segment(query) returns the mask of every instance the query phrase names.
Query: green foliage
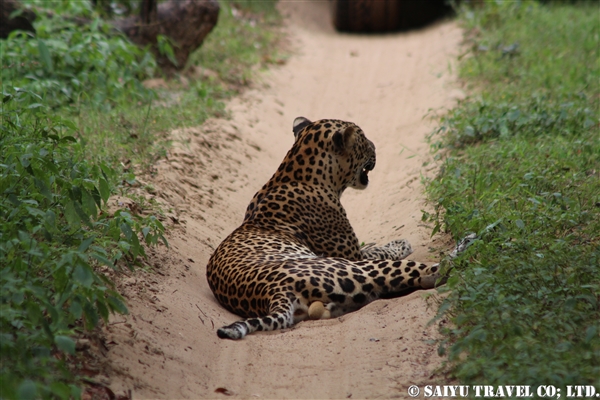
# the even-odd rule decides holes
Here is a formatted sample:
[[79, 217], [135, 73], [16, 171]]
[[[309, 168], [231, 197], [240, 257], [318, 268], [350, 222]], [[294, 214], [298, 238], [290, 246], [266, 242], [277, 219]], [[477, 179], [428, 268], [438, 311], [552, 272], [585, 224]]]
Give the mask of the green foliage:
[[575, 134], [581, 122], [587, 130], [597, 124], [592, 116], [600, 104], [597, 96], [598, 80], [600, 73], [600, 43], [597, 13], [591, 11], [598, 5], [543, 7], [534, 2], [520, 1], [516, 2], [489, 2], [481, 9], [463, 9], [462, 20], [471, 33], [470, 40], [472, 50], [461, 64], [460, 76], [477, 89], [485, 87], [477, 101], [470, 99], [444, 119], [441, 129], [447, 133], [444, 144], [461, 145], [499, 136], [560, 134], [565, 135]]
[[155, 62], [150, 53], [137, 47], [122, 36], [112, 32], [109, 24], [96, 17], [91, 23], [79, 25], [64, 16], [49, 17], [43, 14], [35, 21], [36, 35], [18, 31], [12, 32], [8, 40], [0, 41], [3, 57], [2, 80], [13, 86], [39, 94], [46, 104], [54, 108], [67, 105], [76, 105], [82, 102], [97, 108], [109, 109], [120, 99], [134, 100], [151, 98], [152, 93], [141, 86], [141, 80], [152, 75], [155, 68]]
[[467, 98], [443, 119], [437, 149], [443, 148], [445, 157], [439, 176], [428, 185], [428, 194], [435, 207], [435, 213], [423, 216], [436, 224], [436, 230], [448, 230], [458, 239], [468, 232], [476, 232], [480, 238], [456, 261], [447, 285], [449, 294], [442, 302], [439, 314], [450, 317], [451, 325], [442, 329], [444, 336], [439, 352], [448, 355], [450, 371], [462, 382], [472, 384], [572, 385], [600, 385], [600, 188], [600, 96], [599, 29], [596, 6], [583, 4], [567, 6], [555, 4], [544, 6], [531, 2], [489, 2], [480, 9], [463, 10], [462, 19], [473, 34], [473, 54], [462, 62], [461, 76], [481, 93], [475, 97]]
[[[42, 7], [48, 7], [49, 2], [28, 0], [24, 2], [37, 10], [36, 29], [49, 54], [49, 60], [41, 55], [38, 44], [40, 39], [28, 39], [22, 34], [15, 33], [6, 41], [0, 41], [4, 53], [2, 78], [5, 85], [18, 87], [38, 93], [64, 117], [75, 122], [87, 157], [111, 164], [125, 162], [146, 167], [165, 155], [169, 145], [164, 133], [172, 129], [202, 124], [209, 116], [225, 116], [223, 100], [232, 96], [248, 85], [255, 73], [254, 66], [283, 62], [282, 56], [274, 54], [278, 38], [279, 16], [275, 8], [276, 1], [254, 1], [239, 3], [222, 0], [219, 21], [202, 46], [189, 57], [187, 69], [192, 78], [182, 76], [167, 82], [168, 88], [146, 89], [141, 82], [156, 73], [155, 62], [148, 51], [139, 49], [121, 36], [116, 36], [91, 8], [89, 2], [52, 2], [52, 17], [47, 16]], [[160, 36], [159, 49], [168, 56], [173, 54], [173, 45], [166, 36]], [[83, 17], [93, 20], [92, 24], [77, 26], [72, 17]], [[196, 64], [205, 73], [193, 74]], [[48, 72], [47, 65], [51, 65], [53, 72]]]
[[[457, 148], [491, 139], [507, 139], [514, 136], [520, 136], [533, 141], [536, 137], [550, 135], [561, 135], [565, 137], [575, 139], [591, 129], [595, 126], [592, 100], [586, 94], [580, 92], [562, 98], [560, 102], [555, 102], [547, 96], [534, 94], [529, 97], [521, 95], [513, 96], [512, 102], [487, 96], [477, 99], [469, 99], [459, 107], [452, 110], [442, 119], [442, 124], [437, 133], [444, 133], [443, 142], [438, 142], [436, 146], [450, 145]], [[582, 123], [585, 129], [581, 130]]]
[[[16, 87], [38, 94], [42, 97], [38, 102], [52, 107], [55, 112], [76, 124], [79, 139], [94, 150], [86, 152], [86, 156], [114, 165], [128, 158], [135, 157], [134, 161], [153, 159], [164, 152], [166, 142], [157, 140], [156, 133], [164, 127], [152, 124], [149, 115], [153, 105], [159, 101], [156, 92], [143, 86], [142, 80], [152, 77], [156, 71], [156, 63], [148, 49], [141, 49], [116, 32], [94, 12], [89, 2], [29, 0], [22, 2], [33, 8], [38, 16], [35, 23], [37, 34], [34, 38], [29, 33], [13, 32], [7, 40], [0, 41], [3, 58], [2, 79], [5, 87]], [[84, 18], [87, 22], [79, 22]]]
[[172, 43], [167, 36], [163, 35], [157, 35], [157, 44], [159, 52], [167, 57], [171, 63], [172, 63], [176, 66], [180, 65], [179, 64], [175, 56], [174, 49], [173, 51]]
[[114, 269], [121, 258], [135, 264], [137, 257], [146, 255], [140, 237], [148, 244], [155, 244], [165, 230], [155, 217], [140, 219], [120, 209], [111, 216], [105, 210], [108, 200], [119, 184], [120, 174], [105, 164], [91, 164], [82, 158], [78, 142], [74, 137], [75, 125], [70, 121], [50, 113], [37, 95], [20, 90], [12, 93], [4, 93], [0, 142], [0, 293], [0, 398], [13, 398], [58, 396], [62, 398], [79, 397], [79, 388], [72, 384], [72, 377], [64, 361], [66, 356], [74, 353], [74, 342], [72, 338], [81, 322], [86, 329], [94, 329], [100, 320], [107, 320], [110, 312], [126, 313], [127, 309], [112, 283], [105, 275], [96, 271], [99, 264]]

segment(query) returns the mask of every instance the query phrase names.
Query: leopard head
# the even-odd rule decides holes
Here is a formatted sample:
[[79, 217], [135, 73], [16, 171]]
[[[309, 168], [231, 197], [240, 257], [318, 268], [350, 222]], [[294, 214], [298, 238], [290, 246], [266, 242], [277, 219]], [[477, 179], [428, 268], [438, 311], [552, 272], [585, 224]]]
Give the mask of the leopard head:
[[374, 169], [376, 160], [374, 144], [365, 137], [363, 130], [354, 123], [339, 120], [327, 119], [313, 122], [303, 117], [299, 117], [294, 120], [293, 127], [295, 142], [286, 159], [289, 163], [283, 168], [292, 169], [290, 162], [303, 172], [296, 173], [295, 178], [301, 177], [302, 179], [329, 186], [340, 194], [349, 187], [361, 190], [366, 188], [369, 182], [368, 173]]

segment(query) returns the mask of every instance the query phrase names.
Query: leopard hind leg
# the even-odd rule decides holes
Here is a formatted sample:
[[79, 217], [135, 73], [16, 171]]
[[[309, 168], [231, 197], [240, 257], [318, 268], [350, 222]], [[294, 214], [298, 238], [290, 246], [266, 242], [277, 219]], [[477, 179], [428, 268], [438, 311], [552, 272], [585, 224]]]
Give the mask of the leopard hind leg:
[[287, 296], [282, 293], [274, 295], [270, 303], [269, 310], [269, 314], [261, 317], [245, 319], [223, 327], [217, 330], [217, 334], [219, 338], [237, 340], [241, 339], [247, 335], [256, 331], [268, 331], [287, 328], [294, 324], [294, 312], [296, 303], [290, 299], [291, 296]]

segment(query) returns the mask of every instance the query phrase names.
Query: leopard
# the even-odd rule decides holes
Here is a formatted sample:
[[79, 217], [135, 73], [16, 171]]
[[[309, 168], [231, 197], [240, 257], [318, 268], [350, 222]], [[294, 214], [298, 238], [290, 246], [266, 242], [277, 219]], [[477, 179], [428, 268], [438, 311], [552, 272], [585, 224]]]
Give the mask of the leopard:
[[408, 290], [429, 289], [445, 283], [446, 275], [440, 273], [440, 265], [406, 260], [412, 252], [411, 244], [405, 239], [394, 240], [383, 246], [361, 245], [341, 202], [341, 196], [347, 188], [365, 190], [369, 183], [369, 174], [376, 166], [375, 146], [355, 123], [336, 119], [324, 119], [313, 122], [304, 117], [297, 117], [293, 123], [294, 143], [269, 181], [256, 193], [247, 207], [242, 224], [223, 240], [209, 259], [206, 270], [208, 284], [218, 302], [227, 310], [243, 318], [216, 331], [219, 338], [237, 340], [257, 331], [270, 331], [289, 328], [303, 320], [335, 318], [357, 310], [378, 299], [394, 297]]

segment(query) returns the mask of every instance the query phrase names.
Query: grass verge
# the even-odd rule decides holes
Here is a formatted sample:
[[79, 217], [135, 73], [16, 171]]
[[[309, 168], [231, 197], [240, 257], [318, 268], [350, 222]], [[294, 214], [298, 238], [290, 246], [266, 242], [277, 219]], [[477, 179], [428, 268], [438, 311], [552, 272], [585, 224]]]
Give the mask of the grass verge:
[[[223, 0], [219, 23], [202, 48], [192, 57], [187, 71], [163, 84], [164, 89], [148, 89], [142, 81], [159, 76], [154, 60], [148, 51], [135, 47], [124, 38], [110, 33], [110, 27], [91, 7], [91, 2], [23, 0], [37, 11], [36, 36], [14, 31], [7, 40], [0, 40], [2, 55], [2, 100], [0, 138], [0, 399], [47, 398], [78, 398], [82, 396], [77, 339], [96, 327], [112, 313], [127, 313], [127, 308], [108, 276], [125, 265], [132, 268], [145, 253], [145, 247], [164, 240], [164, 229], [159, 220], [147, 212], [139, 215], [126, 209], [108, 212], [107, 201], [112, 194], [126, 195], [141, 166], [150, 165], [168, 149], [167, 132], [174, 128], [201, 124], [207, 117], [224, 113], [223, 99], [236, 93], [249, 82], [253, 67], [273, 62], [278, 17], [273, 1], [244, 3], [240, 7]], [[77, 25], [72, 17], [83, 17], [92, 22], [83, 26]], [[198, 76], [192, 74], [196, 63], [202, 63], [204, 72]]]
[[443, 162], [439, 176], [427, 184], [428, 197], [435, 206], [435, 213], [423, 216], [436, 224], [435, 230], [448, 230], [458, 239], [468, 232], [476, 232], [479, 238], [457, 261], [448, 281], [447, 296], [441, 301], [439, 316], [449, 317], [450, 323], [442, 329], [443, 338], [438, 351], [448, 356], [448, 369], [461, 383], [493, 385], [553, 385], [565, 391], [565, 385], [600, 385], [600, 79], [600, 29], [596, 3], [558, 4], [541, 5], [535, 2], [486, 2], [481, 8], [463, 9], [460, 14], [472, 48], [461, 64], [460, 75], [474, 94], [463, 101], [443, 119], [440, 129], [432, 138]]

